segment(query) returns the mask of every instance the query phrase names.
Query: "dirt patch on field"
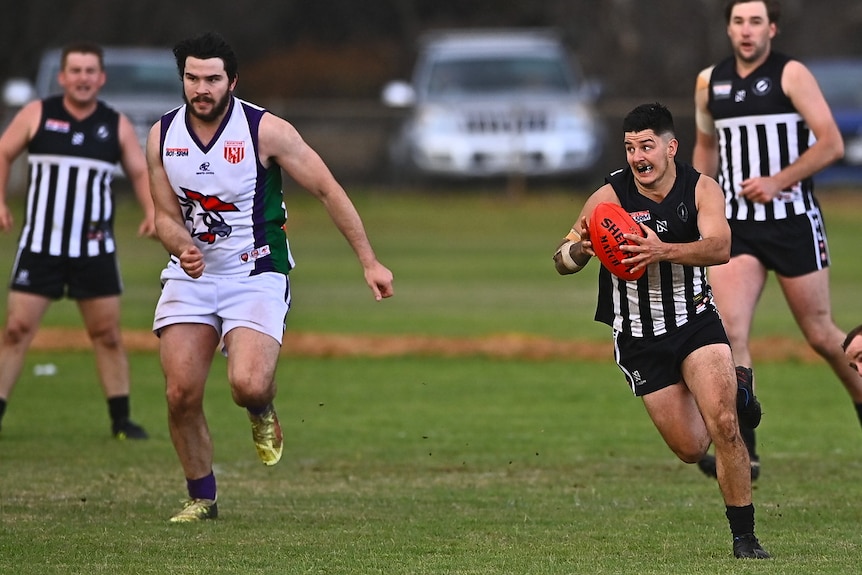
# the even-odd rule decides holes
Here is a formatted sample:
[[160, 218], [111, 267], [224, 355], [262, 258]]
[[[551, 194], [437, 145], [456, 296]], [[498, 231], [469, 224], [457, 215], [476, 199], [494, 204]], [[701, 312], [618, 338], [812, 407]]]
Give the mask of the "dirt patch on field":
[[[474, 356], [535, 360], [550, 359], [605, 360], [612, 358], [612, 345], [610, 341], [575, 340], [559, 340], [523, 334], [506, 334], [467, 338], [412, 335], [391, 336], [377, 335], [355, 335], [288, 332], [285, 336], [282, 355], [317, 357], [340, 357], [359, 356], [372, 357], [423, 356], [451, 357]], [[786, 361], [793, 360], [806, 362], [817, 361], [818, 357], [805, 343], [785, 338], [764, 338], [752, 342], [752, 354], [760, 360]], [[33, 342], [33, 349], [48, 350], [66, 350], [89, 349], [91, 344], [83, 331], [70, 328], [42, 328]], [[159, 341], [150, 331], [125, 331], [122, 337], [129, 351], [156, 351]]]

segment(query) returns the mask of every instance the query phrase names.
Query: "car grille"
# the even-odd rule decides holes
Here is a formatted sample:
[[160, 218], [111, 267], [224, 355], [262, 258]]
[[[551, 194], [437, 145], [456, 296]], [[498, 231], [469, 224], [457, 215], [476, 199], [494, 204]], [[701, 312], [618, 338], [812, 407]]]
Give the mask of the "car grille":
[[526, 111], [517, 113], [505, 112], [478, 112], [467, 114], [465, 124], [467, 132], [477, 134], [514, 133], [543, 132], [548, 129], [548, 118], [546, 113], [541, 111]]

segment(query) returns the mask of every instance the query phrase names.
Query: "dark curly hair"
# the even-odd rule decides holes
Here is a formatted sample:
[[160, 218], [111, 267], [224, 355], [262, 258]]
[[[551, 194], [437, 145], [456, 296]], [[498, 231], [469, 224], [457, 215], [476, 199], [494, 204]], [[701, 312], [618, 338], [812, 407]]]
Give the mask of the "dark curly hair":
[[201, 59], [219, 58], [223, 61], [226, 74], [231, 82], [236, 79], [238, 71], [238, 64], [236, 54], [228, 43], [216, 32], [207, 32], [198, 36], [178, 42], [173, 49], [180, 77], [183, 78], [186, 59], [190, 57]]
[[675, 131], [673, 118], [671, 113], [667, 107], [660, 103], [656, 102], [652, 103], [639, 105], [626, 115], [623, 121], [623, 132], [639, 132], [650, 129], [659, 135], [669, 134], [674, 137]]

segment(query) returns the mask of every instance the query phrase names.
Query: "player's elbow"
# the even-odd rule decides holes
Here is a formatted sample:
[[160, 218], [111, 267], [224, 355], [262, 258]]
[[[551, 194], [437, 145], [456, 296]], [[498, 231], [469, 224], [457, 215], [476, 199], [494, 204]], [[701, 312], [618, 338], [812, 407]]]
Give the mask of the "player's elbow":
[[832, 147], [832, 161], [834, 162], [844, 158], [845, 150], [843, 138], [839, 134], [835, 142]]
[[731, 254], [730, 245], [730, 240], [719, 243], [715, 252], [716, 261], [711, 265], [720, 265], [729, 262]]
[[711, 238], [708, 240], [700, 240], [708, 242], [703, 245], [704, 249], [701, 253], [703, 257], [702, 265], [712, 266], [726, 264], [730, 259], [730, 238], [725, 239], [726, 238]]

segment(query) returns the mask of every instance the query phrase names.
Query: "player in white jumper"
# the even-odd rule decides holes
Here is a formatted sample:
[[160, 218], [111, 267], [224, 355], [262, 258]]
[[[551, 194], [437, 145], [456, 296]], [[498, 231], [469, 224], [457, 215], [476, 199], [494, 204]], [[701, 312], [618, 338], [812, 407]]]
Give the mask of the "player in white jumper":
[[286, 218], [281, 186], [281, 170], [318, 198], [355, 252], [363, 268], [365, 280], [377, 301], [393, 295], [393, 274], [377, 260], [355, 207], [319, 156], [288, 122], [233, 96], [237, 81], [237, 59], [231, 47], [218, 35], [210, 33], [178, 43], [174, 51], [182, 80], [185, 105], [164, 115], [152, 128], [146, 148], [158, 237], [172, 256], [161, 276], [163, 288], [155, 313], [154, 330], [160, 338], [160, 356], [165, 378], [170, 433], [186, 477], [189, 500], [170, 520], [175, 523], [217, 518], [216, 483], [212, 468], [213, 448], [203, 408], [204, 387], [216, 349], [222, 344], [227, 356], [228, 377], [235, 404], [247, 409], [257, 453], [266, 466], [278, 463], [282, 452], [282, 433], [273, 405], [276, 389], [274, 377], [290, 301], [288, 273], [294, 264], [283, 228]]

